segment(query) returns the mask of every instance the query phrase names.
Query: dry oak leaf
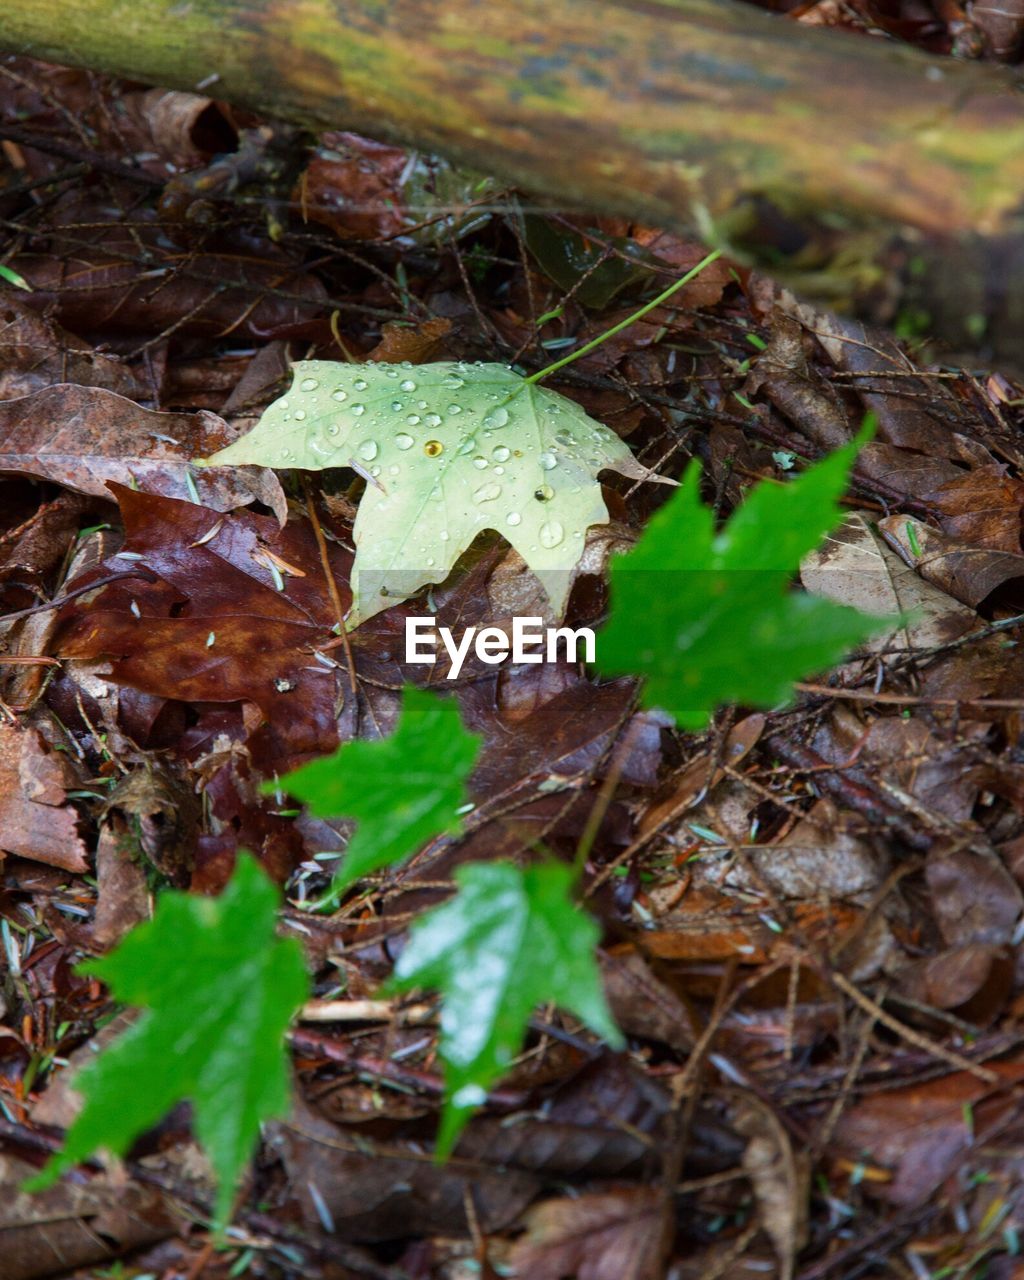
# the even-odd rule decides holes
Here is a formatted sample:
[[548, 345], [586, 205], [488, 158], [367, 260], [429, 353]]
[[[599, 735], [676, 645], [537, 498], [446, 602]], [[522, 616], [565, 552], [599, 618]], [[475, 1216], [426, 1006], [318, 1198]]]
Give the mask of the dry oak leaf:
[[232, 433], [222, 418], [205, 410], [195, 414], [152, 412], [111, 391], [67, 383], [52, 386], [27, 396], [0, 402], [0, 471], [31, 475], [109, 500], [108, 482], [126, 484], [171, 498], [199, 501], [214, 510], [226, 511], [258, 500], [274, 511], [282, 525], [286, 517], [286, 500], [276, 475], [266, 467], [248, 466], [204, 472], [190, 464], [193, 457], [225, 444]]
[[66, 806], [65, 776], [61, 758], [48, 752], [38, 731], [13, 724], [0, 724], [0, 850], [58, 867], [71, 872], [82, 873], [88, 870], [84, 845], [77, 832], [77, 814], [71, 806]]

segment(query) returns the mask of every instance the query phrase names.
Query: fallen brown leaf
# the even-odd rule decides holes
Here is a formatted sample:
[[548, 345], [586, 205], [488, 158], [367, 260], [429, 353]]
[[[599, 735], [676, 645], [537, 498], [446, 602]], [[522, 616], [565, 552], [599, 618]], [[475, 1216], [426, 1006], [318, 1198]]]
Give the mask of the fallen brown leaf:
[[0, 470], [35, 476], [109, 500], [109, 482], [132, 485], [169, 497], [189, 500], [197, 493], [202, 504], [222, 512], [259, 500], [273, 510], [283, 524], [287, 505], [280, 484], [272, 470], [255, 467], [204, 469], [192, 466], [192, 461], [220, 448], [233, 434], [221, 418], [204, 410], [194, 415], [150, 412], [121, 396], [99, 388], [61, 384], [15, 400], [0, 402]]
[[88, 871], [84, 845], [77, 831], [77, 815], [73, 807], [66, 805], [65, 771], [60, 757], [48, 752], [38, 730], [0, 722], [0, 849], [77, 873]]
[[527, 1235], [514, 1246], [511, 1259], [518, 1275], [536, 1280], [560, 1280], [570, 1274], [578, 1280], [654, 1280], [659, 1274], [666, 1220], [664, 1195], [654, 1187], [632, 1187], [619, 1190], [550, 1200], [531, 1210], [526, 1217]]

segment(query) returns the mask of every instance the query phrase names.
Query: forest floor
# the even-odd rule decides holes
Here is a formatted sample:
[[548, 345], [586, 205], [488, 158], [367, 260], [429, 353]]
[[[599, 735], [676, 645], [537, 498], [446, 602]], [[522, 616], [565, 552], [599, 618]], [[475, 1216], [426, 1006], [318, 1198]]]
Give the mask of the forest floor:
[[[770, 280], [724, 261], [552, 381], [666, 477], [701, 459], [707, 499], [724, 518], [757, 479], [780, 481], [853, 436], [869, 411], [879, 425], [855, 466], [843, 530], [803, 568], [803, 585], [904, 623], [769, 715], [736, 708], [696, 735], [639, 706], [634, 680], [601, 681], [578, 665], [470, 667], [450, 687], [485, 748], [469, 788], [482, 821], [428, 865], [388, 873], [332, 915], [302, 909], [327, 884], [320, 853], [339, 847], [339, 830], [261, 795], [259, 781], [393, 724], [401, 685], [432, 678], [403, 660], [398, 634], [415, 601], [380, 614], [352, 633], [355, 693], [343, 662], [305, 675], [337, 619], [310, 513], [336, 548], [348, 548], [362, 479], [345, 469], [271, 482], [245, 470], [212, 477], [188, 465], [245, 432], [286, 385], [290, 360], [500, 360], [532, 373], [605, 331], [702, 258], [704, 248], [659, 230], [552, 208], [432, 158], [341, 132], [308, 139], [211, 101], [6, 57], [0, 66], [0, 616], [0, 1280], [47, 1276], [405, 1280], [507, 1276], [636, 1280], [660, 1274], [663, 1232], [672, 1278], [1017, 1277], [1024, 1215], [1024, 657], [1024, 390], [996, 371], [948, 368], [904, 316], [901, 343], [800, 304]], [[281, 928], [303, 942], [315, 991], [291, 1037], [297, 1099], [291, 1118], [269, 1126], [226, 1249], [206, 1229], [211, 1177], [180, 1106], [122, 1162], [96, 1166], [35, 1197], [18, 1191], [76, 1113], [65, 1067], [89, 1059], [116, 1011], [103, 985], [74, 971], [147, 917], [160, 885], [218, 893], [248, 848], [287, 893]], [[528, 859], [539, 846], [571, 860], [587, 840], [586, 903], [602, 924], [602, 977], [628, 1049], [614, 1054], [559, 1011], [538, 1011], [527, 1048], [443, 1167], [429, 1155], [442, 1095], [432, 1003], [375, 999], [407, 926], [467, 859]], [[608, 552], [632, 544], [665, 492], [604, 473], [611, 524], [592, 528], [568, 619], [587, 626], [603, 616]], [[480, 539], [436, 597], [453, 617], [491, 622], [531, 601], [518, 556], [498, 536]], [[798, 5], [809, 20], [862, 18], [938, 51], [971, 44], [954, 5]], [[308, 635], [281, 647], [259, 643], [265, 585], [252, 570], [254, 542], [266, 581], [281, 572], [307, 580]], [[216, 564], [195, 554], [195, 504], [243, 531]], [[222, 599], [217, 632], [253, 658], [227, 678], [206, 643], [208, 613]], [[132, 555], [104, 594], [71, 595], [110, 577], [130, 507]], [[138, 609], [161, 622], [159, 644], [119, 623]]]

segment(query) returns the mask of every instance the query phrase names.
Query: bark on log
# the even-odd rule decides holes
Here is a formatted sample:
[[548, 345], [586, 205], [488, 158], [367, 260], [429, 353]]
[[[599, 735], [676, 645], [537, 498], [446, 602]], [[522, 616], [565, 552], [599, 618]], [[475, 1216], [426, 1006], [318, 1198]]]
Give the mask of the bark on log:
[[726, 0], [357, 0], [3, 0], [0, 48], [179, 88], [203, 89], [274, 116], [315, 126], [348, 127], [440, 152], [574, 208], [622, 213], [651, 223], [696, 231], [793, 282], [804, 294], [878, 322], [910, 313], [955, 349], [1019, 369], [1024, 361], [1024, 100], [1011, 73], [999, 68], [937, 59], [889, 42], [806, 28]]

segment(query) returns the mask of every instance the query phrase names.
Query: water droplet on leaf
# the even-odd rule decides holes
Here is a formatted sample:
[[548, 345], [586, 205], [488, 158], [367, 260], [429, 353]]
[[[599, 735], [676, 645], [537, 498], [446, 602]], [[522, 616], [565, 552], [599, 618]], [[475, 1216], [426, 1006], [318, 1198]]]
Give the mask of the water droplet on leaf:
[[407, 450], [412, 447], [415, 442], [413, 437], [406, 433], [399, 433], [394, 437], [395, 443], [400, 450]]
[[376, 442], [372, 440], [365, 440], [358, 445], [358, 452], [361, 457], [368, 461], [372, 461], [378, 454], [378, 446]]
[[299, 389], [304, 392], [310, 392], [316, 390], [320, 384], [316, 378], [304, 378], [299, 385]]
[[510, 512], [506, 518], [506, 523], [510, 526], [517, 526], [521, 523], [522, 519], [521, 515], [517, 512]]
[[356, 416], [360, 416], [365, 413], [365, 406], [360, 403], [351, 405], [351, 413]]
[[500, 428], [506, 426], [509, 420], [509, 414], [507, 409], [502, 406], [499, 406], [488, 413], [484, 419], [485, 425], [492, 428]]
[[544, 502], [550, 501], [554, 496], [554, 491], [551, 486], [545, 484], [538, 487], [534, 492], [534, 498], [539, 501]]
[[501, 462], [507, 461], [511, 455], [509, 448], [505, 446], [498, 446], [492, 449], [492, 455], [496, 461]]
[[554, 520], [543, 523], [539, 532], [540, 544], [547, 549], [555, 548], [564, 540], [564, 528], [560, 522]]
[[474, 501], [481, 503], [493, 500], [497, 498], [501, 495], [501, 485], [494, 483], [490, 483], [482, 486], [475, 491], [473, 495]]
[[439, 440], [429, 440], [424, 446], [424, 453], [429, 457], [438, 457], [443, 451], [444, 446]]

